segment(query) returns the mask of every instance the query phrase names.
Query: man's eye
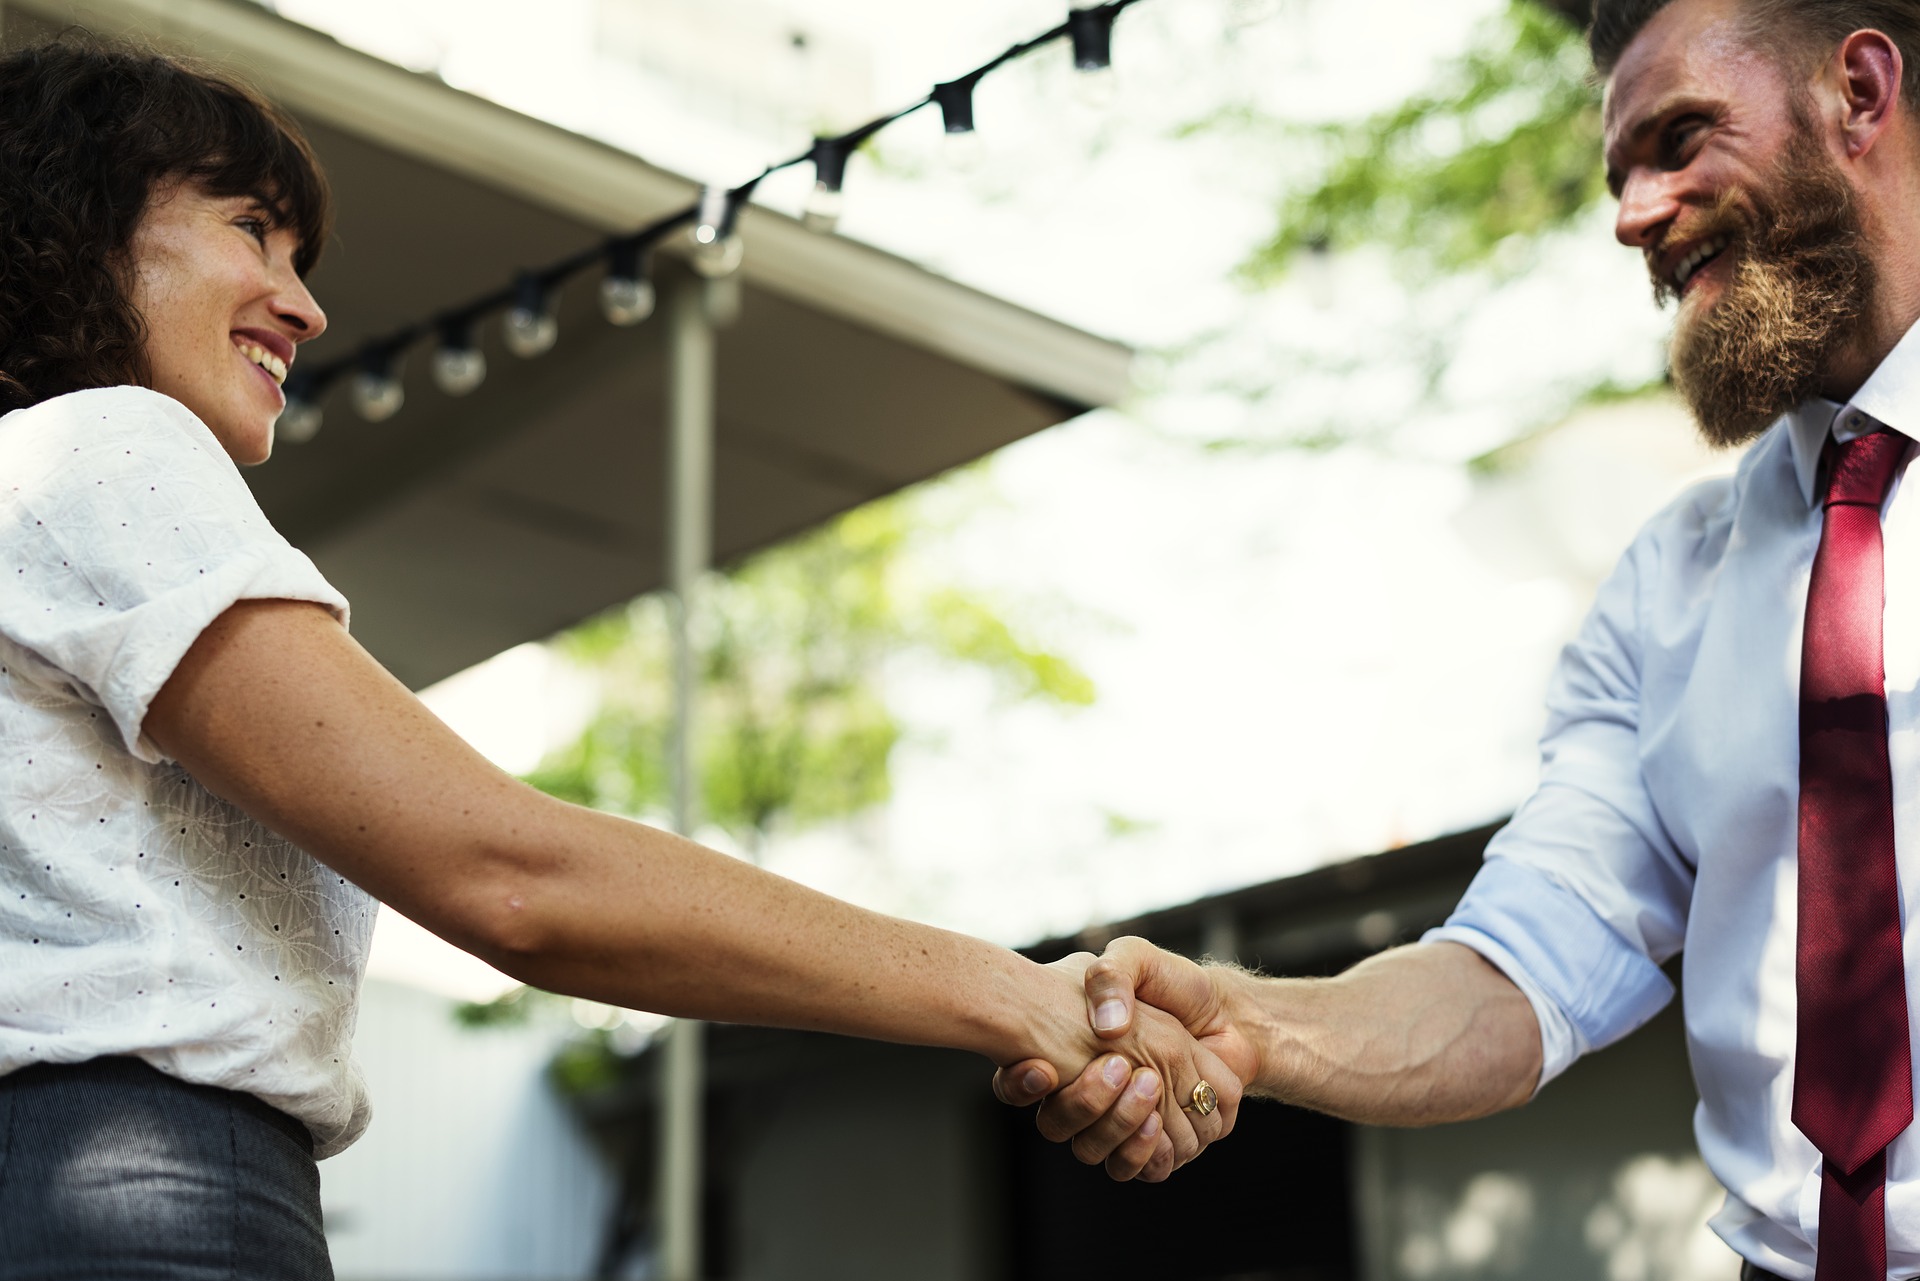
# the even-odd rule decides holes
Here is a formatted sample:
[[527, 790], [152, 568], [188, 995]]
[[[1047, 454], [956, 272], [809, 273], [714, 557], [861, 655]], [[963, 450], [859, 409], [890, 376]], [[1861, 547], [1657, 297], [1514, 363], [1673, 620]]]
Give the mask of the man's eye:
[[1670, 166], [1676, 167], [1682, 164], [1700, 135], [1704, 123], [1699, 117], [1686, 117], [1671, 124], [1663, 131], [1661, 148], [1663, 161]]
[[266, 220], [261, 218], [249, 216], [236, 219], [236, 224], [259, 242], [264, 244], [269, 230], [269, 226]]

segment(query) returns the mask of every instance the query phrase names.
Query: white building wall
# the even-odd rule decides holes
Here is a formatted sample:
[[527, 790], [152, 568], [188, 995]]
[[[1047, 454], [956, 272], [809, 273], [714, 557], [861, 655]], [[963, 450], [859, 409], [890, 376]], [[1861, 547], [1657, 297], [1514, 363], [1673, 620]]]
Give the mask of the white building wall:
[[1624, 1041], [1577, 1064], [1523, 1108], [1471, 1123], [1414, 1130], [1356, 1128], [1355, 1198], [1361, 1224], [1363, 1281], [1736, 1281], [1740, 1261], [1706, 1226], [1725, 1195], [1697, 1155], [1690, 1122], [1697, 1098], [1688, 1067], [1678, 1003]]
[[546, 1082], [543, 1070], [565, 1029], [553, 1025], [471, 1030], [455, 1024], [451, 999], [391, 981], [370, 979], [364, 990], [356, 1046], [371, 1089], [375, 1117], [368, 1135], [346, 1152], [321, 1164], [322, 1196], [330, 1244], [339, 1281], [563, 1281], [590, 1276], [614, 1190], [614, 1178]]

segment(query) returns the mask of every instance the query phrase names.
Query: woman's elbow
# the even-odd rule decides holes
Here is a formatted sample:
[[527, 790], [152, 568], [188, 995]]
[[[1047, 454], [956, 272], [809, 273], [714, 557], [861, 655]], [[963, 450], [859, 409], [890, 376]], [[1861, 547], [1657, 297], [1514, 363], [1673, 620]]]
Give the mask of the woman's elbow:
[[524, 974], [561, 947], [563, 934], [556, 902], [562, 896], [550, 870], [532, 867], [517, 859], [493, 854], [468, 861], [465, 870], [436, 891], [430, 887], [417, 904], [391, 904], [438, 936], [516, 979], [527, 980]]

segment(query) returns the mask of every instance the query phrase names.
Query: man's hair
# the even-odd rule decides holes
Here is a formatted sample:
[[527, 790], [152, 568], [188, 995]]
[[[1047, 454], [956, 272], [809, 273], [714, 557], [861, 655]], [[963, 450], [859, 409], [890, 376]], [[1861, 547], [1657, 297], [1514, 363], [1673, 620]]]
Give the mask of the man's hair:
[[303, 276], [312, 268], [331, 229], [331, 202], [325, 178], [298, 125], [257, 93], [231, 79], [180, 59], [71, 34], [0, 56], [0, 413], [88, 387], [149, 383], [143, 320], [130, 302], [129, 244], [155, 190], [172, 181], [187, 181], [216, 196], [251, 196], [298, 240], [294, 267]]
[[[1811, 71], [1814, 62], [1827, 56], [1848, 35], [1862, 29], [1876, 29], [1887, 35], [1900, 50], [1904, 66], [1900, 95], [1909, 104], [1920, 102], [1920, 5], [1911, 0], [1740, 0], [1749, 34], [1759, 46], [1771, 52], [1784, 66]], [[1602, 76], [1611, 74], [1629, 44], [1652, 18], [1673, 0], [1595, 0], [1588, 41], [1595, 68]]]

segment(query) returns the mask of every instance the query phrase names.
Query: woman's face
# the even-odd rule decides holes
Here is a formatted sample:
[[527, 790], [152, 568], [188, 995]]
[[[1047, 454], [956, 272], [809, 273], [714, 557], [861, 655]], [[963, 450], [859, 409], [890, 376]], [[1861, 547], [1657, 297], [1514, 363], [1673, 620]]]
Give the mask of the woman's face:
[[324, 332], [326, 318], [293, 267], [298, 244], [292, 230], [273, 226], [272, 214], [251, 196], [212, 196], [191, 183], [173, 183], [157, 189], [130, 243], [131, 300], [147, 325], [146, 352], [154, 389], [180, 401], [206, 424], [238, 465], [263, 462], [271, 452], [274, 422], [286, 405], [281, 387], [298, 345]]

